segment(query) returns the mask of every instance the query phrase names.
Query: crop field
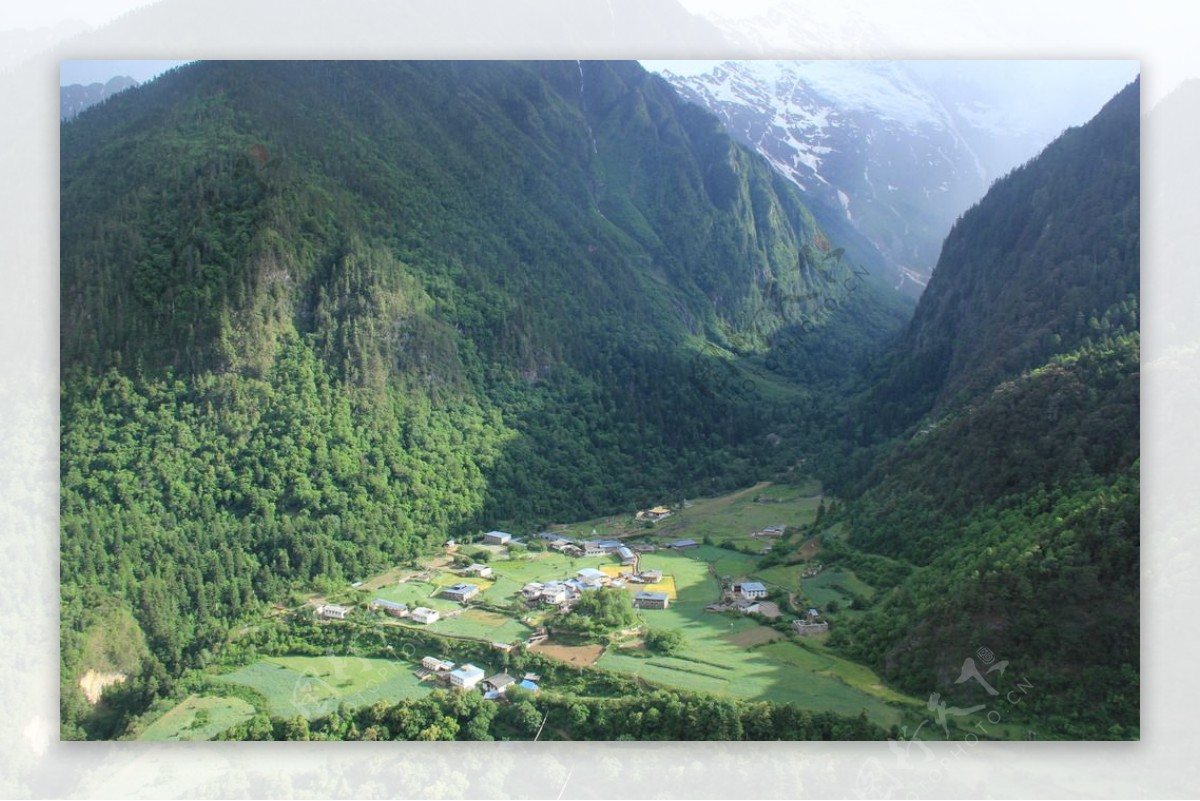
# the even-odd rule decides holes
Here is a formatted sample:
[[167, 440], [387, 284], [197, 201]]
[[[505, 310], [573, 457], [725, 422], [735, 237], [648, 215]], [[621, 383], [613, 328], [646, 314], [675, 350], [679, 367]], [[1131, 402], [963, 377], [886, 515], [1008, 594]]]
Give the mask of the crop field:
[[[787, 635], [734, 613], [711, 613], [704, 608], [718, 598], [717, 575], [756, 575], [754, 557], [709, 546], [703, 546], [680, 553], [663, 551], [643, 555], [643, 567], [661, 569], [675, 578], [678, 598], [666, 610], [641, 610], [641, 617], [650, 628], [678, 630], [684, 637], [684, 646], [670, 657], [638, 649], [608, 649], [598, 662], [598, 666], [639, 676], [647, 681], [687, 690], [714, 692], [749, 699], [793, 702], [805, 708], [855, 715], [865, 709], [871, 719], [887, 727], [899, 721], [901, 712], [889, 701], [915, 702], [885, 688], [869, 668], [841, 659], [819, 646], [798, 643]], [[798, 582], [799, 567], [788, 567], [794, 574]], [[846, 575], [841, 573], [842, 585], [849, 587]]]
[[[756, 578], [787, 591], [804, 595], [819, 607], [834, 599], [848, 606], [851, 598], [838, 587], [870, 598], [874, 590], [848, 571], [829, 570], [812, 579], [801, 579], [802, 565], [785, 565], [759, 570], [757, 556], [708, 544], [684, 551], [665, 549], [639, 555], [639, 568], [662, 570], [665, 579], [657, 585], [626, 585], [629, 590], [667, 591], [672, 603], [664, 610], [639, 609], [639, 616], [649, 629], [676, 630], [683, 636], [683, 647], [669, 656], [638, 647], [564, 646], [549, 644], [535, 648], [581, 665], [596, 660], [597, 667], [635, 675], [648, 682], [681, 689], [711, 692], [747, 699], [793, 702], [804, 708], [854, 715], [865, 709], [871, 719], [887, 727], [899, 721], [903, 707], [919, 703], [887, 689], [868, 668], [840, 658], [819, 643], [799, 640], [738, 613], [711, 613], [704, 608], [719, 600], [720, 579]], [[461, 580], [449, 574], [435, 574], [429, 582], [411, 581], [378, 590], [379, 597], [459, 613], [433, 624], [431, 632], [513, 643], [529, 636], [531, 628], [520, 621], [526, 611], [516, 594], [526, 582], [572, 578], [580, 568], [596, 568], [613, 577], [622, 569], [613, 556], [571, 558], [556, 552], [526, 552], [510, 560], [497, 552], [489, 562], [495, 573], [489, 581], [463, 579], [486, 587], [481, 599], [499, 610], [467, 609], [431, 596], [437, 586]], [[720, 498], [699, 500], [651, 530], [629, 525], [628, 515], [596, 521], [553, 529], [568, 536], [587, 537], [635, 533], [631, 540], [663, 543], [680, 538], [747, 539], [751, 531], [775, 524], [797, 527], [812, 521], [819, 499], [820, 486], [789, 487], [763, 483]], [[312, 664], [271, 665], [260, 662], [244, 682], [263, 691], [279, 709], [324, 708], [345, 697], [350, 703], [366, 703], [395, 684], [409, 693], [425, 691], [405, 669], [406, 678], [380, 674], [361, 679], [343, 666], [342, 687]], [[303, 670], [309, 670], [308, 684], [296, 684]]]
[[757, 539], [750, 536], [752, 532], [774, 525], [786, 525], [789, 535], [813, 522], [820, 499], [821, 486], [815, 482], [799, 487], [769, 484], [765, 482], [722, 497], [694, 500], [690, 506], [656, 525], [649, 533], [670, 539], [688, 537], [699, 540], [710, 535], [717, 543], [728, 540], [743, 546], [751, 544], [759, 546], [776, 541], [771, 539]]
[[141, 741], [200, 741], [209, 740], [226, 730], [251, 718], [255, 710], [250, 703], [240, 698], [192, 695], [154, 721], [137, 737]]
[[444, 613], [461, 608], [460, 603], [437, 597], [439, 588], [433, 584], [421, 581], [412, 580], [402, 583], [380, 588], [372, 593], [371, 596], [399, 603], [405, 603], [411, 608], [422, 606]]
[[482, 592], [480, 597], [489, 603], [500, 605], [505, 605], [513, 602], [516, 595], [524, 584], [504, 575], [497, 574], [491, 586]]
[[773, 629], [761, 626], [734, 633], [721, 635], [723, 639], [739, 647], [747, 648], [782, 639], [786, 639], [788, 635]]
[[789, 592], [801, 592], [801, 574], [807, 565], [794, 564], [792, 565], [778, 565], [757, 571], [756, 576], [770, 587], [774, 586], [779, 587]]
[[449, 635], [469, 637], [497, 642], [511, 643], [526, 639], [532, 633], [532, 629], [512, 617], [478, 609], [468, 609], [455, 616], [438, 621], [432, 627], [436, 632]]
[[499, 560], [490, 563], [498, 576], [502, 576], [519, 584], [518, 588], [531, 581], [544, 581], [550, 578], [562, 578], [573, 576], [576, 571], [585, 567], [595, 567], [598, 562], [608, 563], [612, 561], [611, 557], [605, 559], [594, 557], [574, 559], [554, 551], [530, 552], [517, 559]]
[[533, 646], [531, 652], [537, 653], [575, 665], [582, 665], [586, 666], [594, 664], [603, 652], [603, 647], [599, 645], [569, 646], [555, 643], [551, 641]]
[[[729, 641], [747, 633], [734, 622], [732, 635], [714, 636], [725, 620], [715, 614], [712, 634], [706, 636], [697, 629], [685, 628], [686, 646], [671, 656], [610, 649], [599, 659], [598, 666], [634, 675], [650, 682], [686, 690], [704, 691], [747, 699], [792, 702], [809, 709], [831, 711], [851, 716], [865, 710], [871, 719], [885, 727], [900, 721], [900, 710], [887, 702], [893, 700], [910, 700], [883, 688], [870, 671], [857, 665], [814, 659], [794, 642], [784, 641], [748, 648]], [[850, 685], [839, 673], [850, 667], [861, 686]], [[865, 678], [858, 670], [866, 671]]]
[[800, 580], [801, 591], [819, 607], [823, 607], [833, 600], [837, 601], [839, 605], [846, 606], [853, 600], [853, 596], [841, 591], [839, 587], [869, 599], [874, 595], [874, 589], [861, 580], [851, 571], [825, 570], [816, 576]]
[[252, 687], [266, 697], [270, 715], [288, 717], [299, 715], [309, 718], [322, 716], [334, 710], [342, 703], [355, 707], [371, 704], [376, 701], [420, 697], [432, 689], [432, 685], [420, 682], [414, 674], [414, 666], [407, 662], [349, 656], [329, 656], [319, 657], [290, 656], [267, 658], [220, 677], [224, 680]]

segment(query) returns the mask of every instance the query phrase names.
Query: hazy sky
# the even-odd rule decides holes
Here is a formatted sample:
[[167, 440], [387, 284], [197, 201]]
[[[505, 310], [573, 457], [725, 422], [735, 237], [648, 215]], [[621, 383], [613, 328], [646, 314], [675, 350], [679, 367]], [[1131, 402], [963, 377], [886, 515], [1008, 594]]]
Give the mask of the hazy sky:
[[6, 3], [2, 12], [2, 24], [0, 30], [21, 29], [33, 29], [53, 26], [65, 21], [76, 20], [92, 26], [99, 26], [139, 7], [152, 4], [153, 0], [44, 0], [40, 3], [29, 0], [16, 0]]
[[[935, 89], [944, 103], [977, 103], [1002, 112], [1010, 124], [1019, 124], [1026, 130], [1052, 137], [1064, 128], [1086, 122], [1113, 96], [1139, 74], [1139, 62], [1129, 60], [929, 60], [902, 61], [909, 73], [919, 78], [926, 89]], [[652, 71], [669, 70], [678, 74], [690, 75], [710, 71], [719, 61], [653, 61], [640, 62]]]
[[173, 67], [188, 62], [175, 60], [126, 60], [104, 61], [84, 61], [64, 61], [60, 63], [60, 85], [102, 83], [113, 77], [122, 75], [131, 77], [140, 82], [144, 82]]

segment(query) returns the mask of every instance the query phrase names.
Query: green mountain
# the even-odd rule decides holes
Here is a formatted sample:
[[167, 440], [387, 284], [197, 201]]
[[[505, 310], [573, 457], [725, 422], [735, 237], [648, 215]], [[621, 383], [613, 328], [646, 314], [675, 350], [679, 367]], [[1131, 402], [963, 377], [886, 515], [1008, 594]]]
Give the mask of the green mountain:
[[[190, 64], [77, 116], [61, 133], [61, 328], [63, 717], [66, 736], [107, 736], [189, 669], [213, 660], [233, 623], [296, 587], [334, 587], [404, 560], [450, 536], [501, 526], [530, 526], [621, 510], [747, 483], [822, 445], [821, 427], [793, 419], [797, 403], [815, 403], [901, 326], [904, 302], [855, 279], [850, 263], [814, 222], [796, 188], [726, 136], [713, 116], [680, 101], [668, 85], [631, 62], [208, 63]], [[74, 681], [87, 668], [123, 672], [132, 678], [105, 695], [109, 717], [89, 713]]]
[[1124, 327], [1136, 328], [1139, 281], [1139, 94], [1137, 81], [1115, 97], [1087, 125], [1067, 130], [1038, 156], [993, 185], [985, 198], [961, 217], [947, 237], [935, 272], [906, 332], [894, 347], [892, 361], [873, 391], [879, 407], [877, 427], [894, 434], [927, 413], [955, 408], [1011, 377], [1044, 364], [1052, 356], [1073, 351], [1085, 341]]
[[[726, 135], [716, 120], [633, 63], [575, 62], [200, 62], [112, 98], [61, 127], [61, 414], [62, 736], [115, 737], [159, 699], [192, 691], [204, 670], [251, 659], [251, 642], [289, 634], [253, 629], [270, 603], [294, 604], [430, 552], [448, 538], [632, 510], [812, 469], [841, 499], [818, 519], [825, 550], [877, 591], [832, 618], [830, 643], [908, 692], [971, 707], [980, 688], [955, 682], [965, 658], [987, 647], [1032, 688], [1006, 716], [1047, 738], [1138, 736], [1138, 84], [1128, 87], [1092, 120], [1001, 181], [955, 227], [916, 314], [873, 276], [878, 256], [865, 241], [816, 222], [799, 190]], [[77, 684], [87, 670], [125, 676], [92, 708]], [[782, 546], [761, 565], [788, 563]]]
[[948, 236], [938, 268], [905, 334], [882, 365], [862, 407], [867, 441], [901, 428], [904, 437], [877, 443], [869, 470], [845, 472], [847, 492], [855, 496], [840, 518], [854, 547], [915, 566], [867, 612], [833, 635], [841, 647], [911, 693], [936, 693], [962, 709], [981, 699], [977, 683], [958, 684], [964, 661], [985, 646], [1034, 686], [1021, 709], [1004, 709], [1044, 737], [1129, 738], [1138, 735], [1139, 593], [1139, 339], [1138, 328], [1139, 86], [1136, 81], [1112, 99], [1089, 124], [1066, 132], [1039, 156], [997, 183]]

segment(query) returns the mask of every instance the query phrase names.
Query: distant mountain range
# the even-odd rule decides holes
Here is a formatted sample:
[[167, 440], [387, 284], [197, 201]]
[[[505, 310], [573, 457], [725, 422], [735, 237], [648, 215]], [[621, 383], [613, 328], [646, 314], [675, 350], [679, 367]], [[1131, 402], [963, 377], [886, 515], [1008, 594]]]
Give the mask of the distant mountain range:
[[943, 240], [956, 218], [983, 195], [990, 183], [1037, 152], [1062, 129], [1053, 116], [1029, 110], [1008, 93], [994, 89], [989, 63], [975, 64], [962, 75], [949, 62], [802, 61], [741, 61], [725, 63], [702, 75], [663, 74], [683, 96], [719, 115], [733, 136], [758, 151], [814, 198], [818, 220], [838, 214], [877, 246], [889, 262], [893, 287], [917, 295], [928, 281]]
[[128, 76], [116, 76], [104, 83], [78, 84], [65, 85], [60, 88], [60, 121], [73, 118], [86, 109], [109, 98], [118, 93], [139, 85], [138, 81]]

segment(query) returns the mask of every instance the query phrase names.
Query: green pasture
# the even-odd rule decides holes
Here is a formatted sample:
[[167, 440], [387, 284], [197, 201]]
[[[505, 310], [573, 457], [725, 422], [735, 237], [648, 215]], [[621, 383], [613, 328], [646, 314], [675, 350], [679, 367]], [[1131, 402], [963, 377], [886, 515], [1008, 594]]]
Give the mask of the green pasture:
[[432, 687], [418, 680], [414, 673], [414, 664], [401, 660], [374, 659], [352, 656], [288, 657], [269, 657], [219, 678], [223, 680], [248, 686], [260, 692], [267, 699], [269, 715], [283, 717], [301, 716], [312, 718], [328, 714], [344, 703], [354, 707], [368, 705], [380, 700], [392, 701], [423, 696]]
[[900, 722], [901, 710], [887, 702], [917, 703], [885, 688], [869, 669], [832, 656], [817, 656], [789, 639], [749, 648], [729, 641], [756, 624], [747, 619], [732, 619], [708, 612], [708, 624], [692, 620], [680, 622], [685, 615], [659, 621], [662, 628], [673, 627], [684, 633], [685, 645], [678, 653], [668, 656], [639, 651], [607, 650], [597, 666], [634, 675], [647, 681], [683, 690], [702, 691], [748, 699], [790, 702], [807, 709], [829, 711], [852, 716], [865, 709], [870, 718], [885, 727]]
[[137, 738], [141, 741], [198, 741], [209, 740], [226, 730], [251, 718], [255, 710], [251, 704], [241, 698], [192, 695], [151, 723]]
[[446, 635], [468, 637], [495, 642], [514, 643], [525, 639], [532, 634], [532, 629], [509, 616], [478, 609], [467, 609], [453, 617], [445, 618], [433, 624], [437, 633]]
[[380, 598], [390, 601], [407, 604], [411, 608], [422, 606], [436, 610], [443, 614], [462, 607], [458, 602], [438, 597], [441, 588], [433, 584], [420, 581], [410, 581], [379, 588], [370, 594], [371, 598]]
[[826, 606], [830, 601], [835, 600], [843, 607], [848, 607], [854, 597], [841, 591], [839, 587], [869, 599], [874, 596], [874, 589], [860, 579], [851, 571], [830, 570], [826, 569], [815, 577], [800, 579], [800, 591], [806, 596], [819, 608]]

